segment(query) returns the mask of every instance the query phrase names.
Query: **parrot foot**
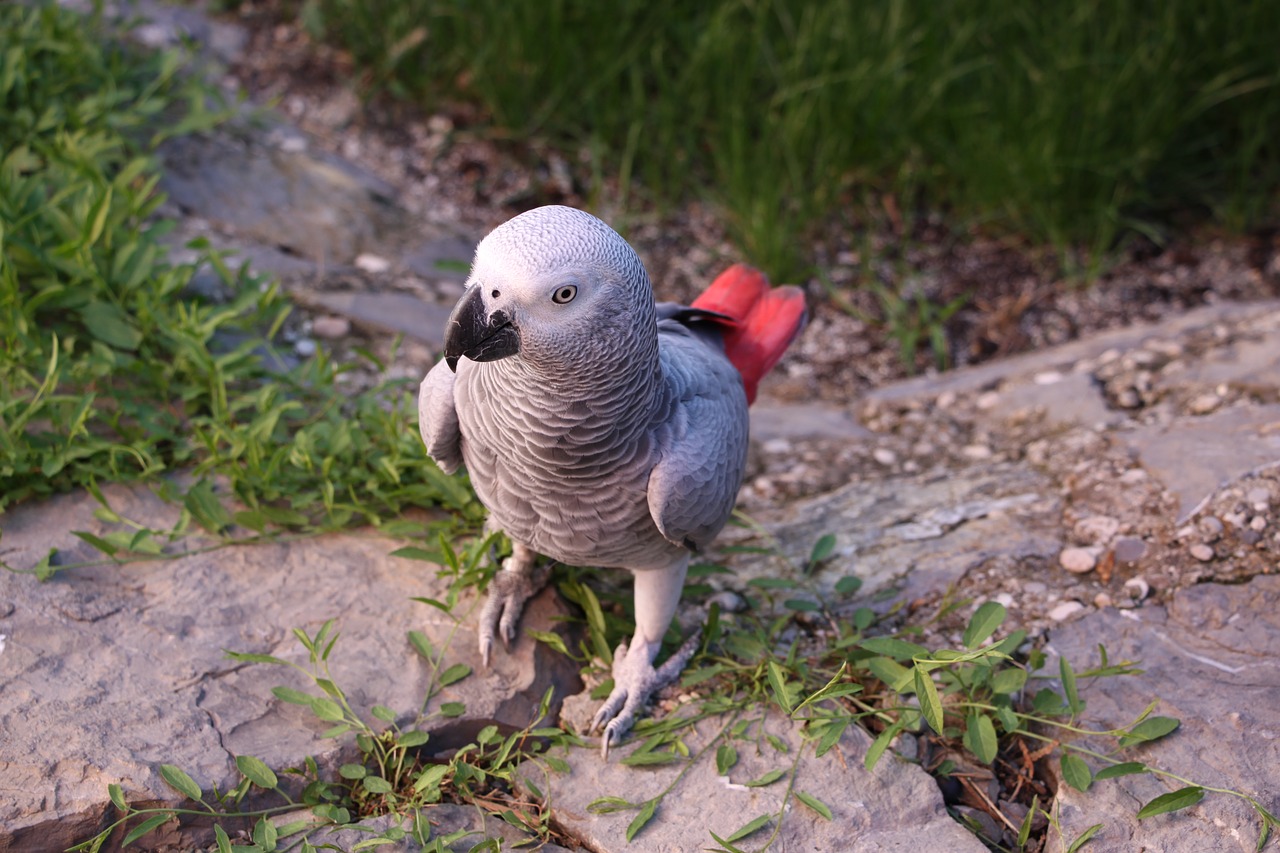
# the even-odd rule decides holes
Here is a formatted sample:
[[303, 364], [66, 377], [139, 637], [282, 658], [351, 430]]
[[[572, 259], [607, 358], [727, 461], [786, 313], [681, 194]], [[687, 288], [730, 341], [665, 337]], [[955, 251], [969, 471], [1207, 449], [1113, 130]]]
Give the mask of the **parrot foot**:
[[501, 570], [496, 573], [491, 583], [488, 597], [479, 616], [479, 649], [483, 664], [486, 668], [490, 666], [495, 634], [502, 638], [504, 647], [509, 650], [516, 637], [516, 625], [527, 601], [545, 586], [550, 575], [551, 566], [536, 568], [536, 555], [531, 550], [518, 546], [514, 554], [503, 561]]
[[636, 717], [653, 693], [671, 683], [678, 677], [698, 647], [701, 639], [699, 630], [681, 645], [662, 666], [655, 669], [651, 663], [659, 644], [637, 643], [629, 648], [625, 639], [618, 647], [614, 654], [612, 669], [615, 687], [594, 717], [588, 731], [603, 727], [601, 738], [602, 757], [607, 761], [610, 747], [618, 743], [630, 729]]

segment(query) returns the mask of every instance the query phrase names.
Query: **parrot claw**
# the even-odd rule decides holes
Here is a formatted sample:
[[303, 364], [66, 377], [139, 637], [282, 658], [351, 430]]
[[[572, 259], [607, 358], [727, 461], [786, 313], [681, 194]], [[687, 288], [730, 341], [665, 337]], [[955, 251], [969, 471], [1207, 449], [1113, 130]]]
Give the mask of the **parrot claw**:
[[657, 643], [650, 647], [642, 642], [630, 648], [624, 639], [615, 652], [612, 670], [615, 685], [613, 690], [594, 716], [588, 732], [601, 728], [601, 750], [603, 759], [607, 761], [610, 747], [620, 742], [630, 729], [644, 705], [655, 692], [675, 681], [699, 646], [701, 632], [697, 631], [657, 670], [650, 661], [657, 650]]
[[501, 639], [505, 649], [509, 651], [516, 638], [518, 621], [528, 600], [541, 590], [550, 576], [550, 566], [535, 570], [532, 552], [526, 551], [505, 559], [501, 569], [493, 578], [488, 597], [479, 615], [479, 650], [483, 665], [488, 668], [491, 662], [495, 634]]

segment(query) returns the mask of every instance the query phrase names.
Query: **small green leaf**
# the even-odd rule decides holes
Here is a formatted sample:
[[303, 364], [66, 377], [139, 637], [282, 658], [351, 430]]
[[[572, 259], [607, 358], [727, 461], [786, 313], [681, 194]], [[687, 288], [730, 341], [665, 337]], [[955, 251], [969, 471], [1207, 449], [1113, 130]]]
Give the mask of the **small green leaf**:
[[260, 848], [268, 853], [275, 850], [278, 838], [278, 834], [275, 824], [263, 817], [254, 826], [252, 836], [254, 841]]
[[1038, 795], [1035, 795], [1022, 822], [1019, 827], [1017, 839], [1017, 845], [1019, 849], [1024, 848], [1028, 842], [1030, 833], [1039, 807], [1038, 799]]
[[899, 720], [880, 732], [873, 742], [864, 757], [864, 766], [868, 771], [872, 770], [892, 741], [903, 729], [903, 722]]
[[930, 674], [917, 666], [914, 670], [914, 681], [915, 691], [920, 703], [922, 713], [925, 720], [935, 732], [941, 734], [944, 728], [943, 709], [937, 688]]
[[145, 820], [126, 835], [122, 841], [121, 846], [123, 847], [127, 846], [136, 840], [144, 836], [156, 828], [174, 817], [173, 813], [167, 811], [159, 814], [153, 815]]
[[819, 799], [803, 791], [797, 790], [795, 793], [797, 798], [805, 805], [829, 821], [833, 819], [833, 815], [829, 807]]
[[991, 678], [990, 687], [993, 693], [1005, 695], [1016, 693], [1024, 687], [1027, 680], [1027, 671], [1017, 667], [1010, 667], [999, 671]]
[[722, 744], [717, 748], [716, 757], [716, 762], [718, 775], [722, 776], [726, 776], [731, 768], [738, 762], [738, 754], [736, 750], [733, 746], [726, 744]]
[[785, 771], [780, 769], [776, 769], [767, 772], [758, 778], [744, 784], [748, 787], [763, 787], [774, 783], [781, 779], [785, 775]]
[[129, 351], [136, 350], [144, 337], [129, 314], [113, 303], [93, 300], [78, 310], [81, 318], [92, 336], [103, 343], [120, 350]]
[[962, 642], [967, 649], [975, 649], [988, 639], [1003, 622], [1006, 616], [1006, 608], [997, 601], [987, 601], [979, 607], [971, 618], [962, 638]]
[[1078, 850], [1103, 828], [1103, 824], [1096, 824], [1089, 827], [1067, 847], [1065, 853], [1074, 853]]
[[1056, 692], [1049, 688], [1043, 688], [1035, 694], [1032, 705], [1036, 712], [1048, 715], [1060, 715], [1064, 707], [1062, 697]]
[[668, 751], [638, 750], [621, 760], [621, 764], [629, 766], [649, 766], [669, 764], [683, 760], [682, 756], [676, 753]]
[[426, 790], [438, 788], [449, 771], [449, 766], [444, 764], [430, 766], [423, 770], [414, 784], [414, 789], [415, 793], [421, 793]]
[[216, 824], [214, 826], [215, 837], [218, 853], [232, 853], [232, 846], [229, 838], [225, 830], [220, 825]]
[[816, 566], [831, 556], [835, 549], [837, 542], [836, 536], [830, 532], [817, 539], [812, 549], [806, 568], [806, 573], [811, 573]]
[[394, 722], [396, 718], [395, 712], [385, 705], [377, 704], [371, 710], [371, 714], [376, 718], [384, 722]]
[[267, 789], [274, 789], [279, 785], [276, 775], [262, 760], [250, 755], [238, 755], [236, 759], [236, 765], [242, 775], [258, 786]]
[[908, 691], [913, 679], [913, 670], [887, 657], [878, 657], [867, 660], [865, 665], [875, 676], [886, 684], [893, 692], [902, 693]]
[[127, 804], [121, 786], [115, 783], [108, 784], [108, 791], [111, 802], [122, 811], [127, 811]]
[[379, 776], [374, 776], [370, 775], [362, 778], [361, 783], [365, 790], [373, 794], [387, 794], [393, 792], [393, 787], [387, 780]]
[[559, 653], [568, 655], [569, 653], [563, 639], [560, 635], [553, 632], [547, 632], [532, 630], [525, 631], [534, 639], [539, 642], [543, 643]]
[[184, 506], [201, 526], [211, 533], [219, 534], [232, 523], [231, 515], [214, 494], [212, 482], [202, 479], [186, 493], [183, 499]]
[[997, 736], [991, 718], [985, 714], [974, 710], [968, 717], [965, 738], [965, 744], [974, 755], [984, 764], [991, 764], [996, 757], [998, 746]]
[[768, 824], [773, 816], [770, 812], [759, 816], [741, 827], [726, 837], [725, 841], [732, 843], [740, 840], [748, 836], [761, 829]]
[[468, 665], [459, 663], [452, 665], [439, 675], [439, 683], [442, 687], [450, 685], [459, 681], [471, 674], [472, 668]]
[[160, 773], [165, 782], [188, 798], [197, 801], [201, 800], [203, 792], [200, 787], [186, 772], [174, 765], [168, 764], [161, 764]]
[[776, 700], [786, 714], [791, 714], [793, 706], [787, 692], [787, 683], [785, 674], [775, 660], [770, 659], [767, 664], [767, 678]]
[[284, 686], [278, 686], [272, 689], [272, 693], [279, 699], [285, 702], [301, 705], [310, 705], [315, 697], [302, 691]]
[[626, 831], [626, 839], [629, 844], [645, 825], [651, 820], [655, 813], [659, 800], [656, 798], [647, 801], [643, 804], [638, 814], [629, 824]]
[[309, 701], [313, 712], [320, 720], [332, 722], [344, 721], [344, 713], [341, 707], [334, 701], [325, 697], [314, 697]]
[[896, 660], [904, 660], [916, 657], [928, 657], [928, 650], [922, 646], [892, 637], [876, 637], [866, 639], [860, 642], [859, 646], [878, 655], [883, 655]]
[[342, 778], [352, 780], [358, 780], [364, 778], [368, 773], [367, 768], [360, 764], [347, 763], [340, 766], [339, 770], [339, 774]]
[[1066, 697], [1067, 704], [1073, 716], [1079, 714], [1084, 710], [1084, 704], [1078, 696], [1075, 673], [1068, 660], [1064, 656], [1060, 661], [1060, 672], [1064, 693]]
[[849, 718], [831, 720], [820, 737], [815, 748], [815, 756], [820, 757], [830, 750], [839, 740], [850, 723]]
[[1163, 716], [1156, 716], [1147, 718], [1135, 726], [1120, 739], [1120, 747], [1127, 747], [1139, 743], [1154, 741], [1171, 733], [1179, 727], [1180, 721], [1175, 718]]
[[1137, 814], [1138, 819], [1142, 819], [1187, 808], [1200, 802], [1205, 794], [1205, 789], [1198, 786], [1188, 786], [1177, 790], [1158, 796], [1143, 806]]
[[792, 598], [784, 601], [783, 605], [786, 609], [798, 612], [815, 612], [821, 609], [819, 604], [807, 599]]
[[1083, 759], [1073, 753], [1065, 753], [1061, 756], [1060, 763], [1062, 775], [1067, 784], [1079, 791], [1086, 792], [1092, 784], [1093, 779], [1091, 771]]
[[460, 716], [466, 712], [465, 704], [460, 702], [447, 702], [441, 704], [439, 708], [440, 715], [447, 718], [451, 718]]
[[[851, 595], [859, 590], [863, 583], [861, 579], [855, 576], [844, 576], [837, 581], [834, 587], [835, 591], [842, 595]], [[875, 617], [873, 611], [871, 616]], [[866, 627], [864, 624], [861, 629]]]
[[407, 635], [411, 644], [418, 653], [426, 660], [431, 661], [434, 655], [434, 650], [430, 641], [421, 631], [411, 630]]
[[437, 552], [413, 546], [406, 546], [392, 551], [389, 556], [435, 563], [439, 563], [441, 555]]
[[1094, 780], [1102, 780], [1140, 773], [1147, 772], [1148, 769], [1146, 765], [1140, 762], [1125, 762], [1104, 768], [1094, 775]]
[[421, 746], [427, 743], [430, 737], [429, 733], [424, 731], [415, 730], [403, 734], [397, 738], [397, 745], [407, 748], [412, 748]]

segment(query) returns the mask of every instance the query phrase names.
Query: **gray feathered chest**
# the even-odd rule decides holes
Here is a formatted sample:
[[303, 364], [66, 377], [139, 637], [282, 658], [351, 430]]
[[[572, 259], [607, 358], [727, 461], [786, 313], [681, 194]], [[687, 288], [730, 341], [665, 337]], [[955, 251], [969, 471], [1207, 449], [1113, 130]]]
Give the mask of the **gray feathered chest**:
[[454, 390], [463, 457], [478, 495], [490, 512], [493, 524], [544, 555], [572, 564], [639, 569], [666, 567], [690, 545], [706, 546], [730, 514], [745, 464], [747, 416], [740, 378], [715, 345], [673, 323], [663, 323], [659, 350], [608, 373], [611, 380], [582, 386], [534, 372], [516, 358], [490, 363], [460, 363]]

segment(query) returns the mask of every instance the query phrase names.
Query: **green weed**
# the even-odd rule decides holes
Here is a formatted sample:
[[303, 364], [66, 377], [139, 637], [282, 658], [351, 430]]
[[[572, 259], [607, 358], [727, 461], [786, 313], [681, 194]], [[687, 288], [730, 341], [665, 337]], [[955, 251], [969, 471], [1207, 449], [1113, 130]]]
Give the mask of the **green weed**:
[[1110, 249], [1121, 234], [1134, 229], [1159, 237], [1169, 212], [1192, 210], [1240, 227], [1267, 213], [1280, 180], [1280, 73], [1270, 35], [1280, 29], [1280, 8], [1263, 0], [1218, 7], [1182, 0], [1152, 6], [1103, 0], [1033, 9], [990, 0], [960, 2], [733, 0], [694, 4], [637, 0], [600, 4], [560, 0], [516, 6], [495, 1], [307, 0], [299, 13], [312, 32], [346, 46], [373, 86], [432, 105], [460, 96], [485, 106], [497, 134], [522, 139], [537, 137], [605, 161], [606, 172], [631, 176], [663, 205], [694, 195], [717, 200], [742, 250], [781, 279], [809, 272], [809, 243], [824, 221], [877, 190], [951, 210], [974, 223], [1082, 249], [1091, 259]]

